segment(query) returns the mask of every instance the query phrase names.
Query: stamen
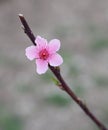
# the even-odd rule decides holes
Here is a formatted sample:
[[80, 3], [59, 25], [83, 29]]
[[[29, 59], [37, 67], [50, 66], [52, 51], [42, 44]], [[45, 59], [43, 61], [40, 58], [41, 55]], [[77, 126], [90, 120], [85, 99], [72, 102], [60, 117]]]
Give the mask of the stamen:
[[40, 59], [46, 60], [49, 56], [49, 54], [47, 50], [45, 49], [44, 49], [40, 51], [39, 54]]

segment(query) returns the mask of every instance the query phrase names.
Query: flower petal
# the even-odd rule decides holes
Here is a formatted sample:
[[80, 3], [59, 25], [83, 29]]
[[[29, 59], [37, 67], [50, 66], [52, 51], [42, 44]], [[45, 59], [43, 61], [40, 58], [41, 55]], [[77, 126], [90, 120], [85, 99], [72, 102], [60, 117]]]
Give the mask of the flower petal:
[[49, 51], [51, 54], [54, 53], [60, 49], [60, 41], [58, 39], [54, 39], [50, 41], [48, 45], [49, 49]]
[[49, 64], [52, 66], [58, 66], [62, 64], [63, 62], [63, 60], [61, 56], [57, 53], [53, 54], [49, 59]]
[[42, 74], [46, 72], [48, 69], [48, 62], [44, 60], [38, 59], [36, 59], [37, 71], [38, 74]]
[[46, 48], [47, 44], [47, 40], [41, 37], [42, 36], [37, 36], [35, 42], [38, 48], [41, 49]]
[[38, 57], [37, 48], [36, 46], [30, 46], [28, 47], [27, 47], [25, 51], [26, 51], [26, 55], [29, 60], [33, 60], [33, 59]]

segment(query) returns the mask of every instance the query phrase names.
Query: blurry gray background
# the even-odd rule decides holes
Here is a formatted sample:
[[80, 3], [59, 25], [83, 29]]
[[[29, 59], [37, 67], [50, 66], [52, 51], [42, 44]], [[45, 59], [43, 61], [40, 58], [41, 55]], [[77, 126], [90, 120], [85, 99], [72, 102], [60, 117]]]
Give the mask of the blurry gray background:
[[96, 126], [70, 98], [70, 97], [58, 88], [52, 81], [53, 74], [49, 71], [44, 75], [38, 75], [35, 71], [35, 61], [31, 62], [26, 58], [25, 53], [25, 48], [33, 44], [31, 42], [28, 38], [23, 32], [20, 21], [18, 17], [18, 13], [23, 13], [27, 20], [35, 35], [40, 35], [45, 38], [49, 40], [56, 38], [60, 39], [61, 43], [61, 48], [60, 53], [64, 59], [64, 63], [61, 67], [62, 74], [70, 86], [77, 95], [83, 99], [93, 113], [108, 127], [108, 0], [0, 0], [0, 130], [97, 130]]

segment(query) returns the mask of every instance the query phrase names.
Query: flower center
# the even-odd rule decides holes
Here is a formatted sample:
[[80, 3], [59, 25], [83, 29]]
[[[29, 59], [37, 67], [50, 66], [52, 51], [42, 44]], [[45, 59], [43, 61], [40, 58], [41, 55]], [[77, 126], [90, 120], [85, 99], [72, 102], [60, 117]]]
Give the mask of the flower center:
[[46, 60], [49, 56], [49, 54], [47, 50], [45, 49], [44, 49], [40, 51], [39, 54], [40, 59]]

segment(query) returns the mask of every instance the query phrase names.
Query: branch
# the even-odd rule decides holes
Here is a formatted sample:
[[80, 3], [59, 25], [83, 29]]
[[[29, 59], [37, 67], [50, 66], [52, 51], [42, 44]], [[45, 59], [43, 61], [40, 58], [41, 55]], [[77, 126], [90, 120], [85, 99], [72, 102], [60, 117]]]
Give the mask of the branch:
[[[59, 69], [51, 66], [49, 64], [49, 69], [52, 71], [55, 76], [59, 81], [61, 84], [64, 91], [69, 95], [70, 95], [70, 96], [80, 107], [86, 114], [86, 116], [87, 114], [89, 118], [90, 117], [93, 122], [101, 129], [99, 130], [108, 130], [95, 116], [84, 103], [80, 98], [76, 96], [74, 92], [71, 90], [62, 77], [60, 73], [60, 67]], [[30, 39], [34, 45], [36, 45], [35, 41], [35, 37], [32, 32], [25, 19], [23, 15], [21, 14], [19, 14], [19, 17], [23, 26], [24, 31], [26, 34]]]
[[35, 41], [35, 37], [32, 32], [29, 26], [28, 25], [28, 24], [25, 19], [23, 15], [24, 14], [19, 14], [19, 19], [20, 17], [21, 22], [23, 25], [23, 27], [21, 27], [25, 30], [24, 31], [30, 39], [34, 45], [36, 45]]

